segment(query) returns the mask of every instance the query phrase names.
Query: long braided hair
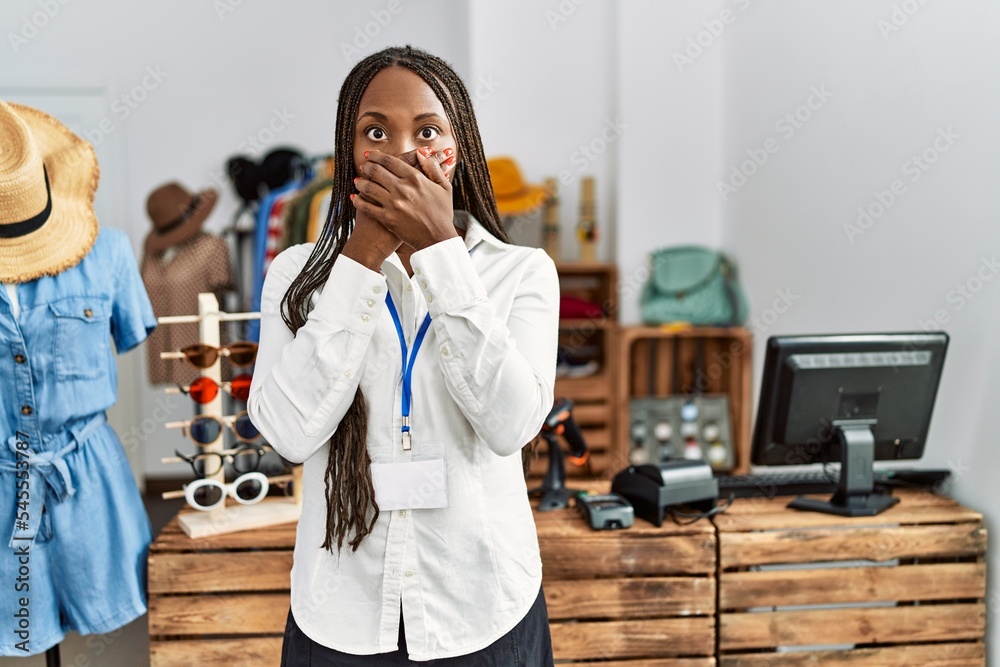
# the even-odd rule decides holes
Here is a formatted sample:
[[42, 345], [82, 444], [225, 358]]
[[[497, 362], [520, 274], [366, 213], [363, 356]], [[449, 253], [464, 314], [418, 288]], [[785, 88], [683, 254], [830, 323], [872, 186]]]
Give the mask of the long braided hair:
[[[494, 236], [506, 242], [509, 238], [500, 221], [471, 99], [462, 81], [445, 61], [421, 50], [407, 46], [386, 48], [363, 59], [349, 73], [340, 90], [337, 113], [334, 176], [331, 206], [322, 233], [304, 267], [291, 284], [281, 303], [282, 318], [294, 334], [307, 320], [312, 294], [326, 283], [333, 266], [354, 228], [355, 209], [349, 198], [354, 191], [353, 141], [360, 100], [373, 77], [386, 67], [404, 67], [418, 74], [431, 88], [443, 105], [454, 134], [461, 158], [453, 177], [453, 209], [468, 211]], [[371, 462], [366, 445], [368, 413], [360, 387], [330, 441], [325, 481], [325, 495], [327, 504], [326, 533], [321, 547], [333, 552], [334, 542], [340, 551], [346, 538], [352, 551], [356, 551], [364, 539], [372, 530], [379, 515], [369, 466]]]

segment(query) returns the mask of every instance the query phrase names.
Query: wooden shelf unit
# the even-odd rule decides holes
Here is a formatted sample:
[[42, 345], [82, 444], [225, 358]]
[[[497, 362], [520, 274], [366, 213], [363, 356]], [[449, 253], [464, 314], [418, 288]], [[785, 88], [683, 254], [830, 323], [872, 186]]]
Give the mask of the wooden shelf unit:
[[[567, 475], [574, 477], [608, 477], [612, 470], [611, 466], [617, 419], [613, 397], [617, 381], [618, 307], [616, 265], [609, 263], [557, 263], [561, 295], [577, 297], [600, 305], [604, 313], [601, 317], [560, 319], [559, 346], [598, 362], [599, 369], [596, 374], [578, 378], [557, 378], [555, 385], [555, 396], [573, 399], [575, 406], [573, 413], [591, 453], [588, 466], [578, 467], [567, 464]], [[544, 476], [547, 465], [547, 445], [543, 440], [538, 447], [538, 454], [531, 464], [530, 475]]]
[[[749, 473], [752, 395], [752, 337], [747, 329], [740, 327], [717, 328], [709, 327], [674, 328], [651, 326], [621, 327], [619, 334], [619, 349], [617, 401], [617, 426], [613, 464], [616, 471], [629, 465], [629, 399], [650, 396], [650, 375], [654, 376], [654, 396], [671, 397], [674, 356], [674, 346], [679, 346], [680, 386], [683, 394], [700, 384], [708, 394], [727, 394], [729, 398], [730, 422], [734, 447], [735, 463], [732, 473]], [[694, 368], [698, 341], [702, 341], [704, 370], [699, 378]], [[655, 349], [655, 367], [651, 372], [651, 361]]]

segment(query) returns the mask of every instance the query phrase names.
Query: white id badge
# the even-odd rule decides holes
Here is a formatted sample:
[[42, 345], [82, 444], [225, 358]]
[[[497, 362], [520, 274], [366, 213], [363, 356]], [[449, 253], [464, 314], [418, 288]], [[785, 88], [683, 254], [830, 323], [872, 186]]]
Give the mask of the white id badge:
[[433, 509], [448, 507], [446, 469], [443, 457], [424, 460], [377, 463], [371, 463], [372, 476], [376, 500], [381, 511], [410, 509]]

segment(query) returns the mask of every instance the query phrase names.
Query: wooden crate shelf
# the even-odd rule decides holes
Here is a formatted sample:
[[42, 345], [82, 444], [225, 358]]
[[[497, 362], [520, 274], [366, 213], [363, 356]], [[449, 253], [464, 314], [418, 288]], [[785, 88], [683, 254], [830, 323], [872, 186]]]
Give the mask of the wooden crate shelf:
[[[673, 384], [675, 347], [679, 357], [678, 382], [681, 395], [691, 395], [697, 386], [707, 394], [724, 394], [728, 396], [735, 464], [729, 472], [748, 473], [751, 435], [752, 381], [751, 365], [752, 337], [747, 329], [740, 327], [715, 328], [711, 327], [673, 328], [650, 326], [620, 327], [618, 346], [619, 351], [617, 401], [618, 415], [613, 467], [619, 470], [629, 465], [630, 439], [629, 406], [632, 398], [677, 396]], [[702, 346], [704, 367], [700, 373], [695, 369], [698, 344]]]
[[[590, 467], [582, 468], [568, 466], [567, 472], [571, 477], [611, 479], [614, 443], [617, 433], [617, 415], [613, 398], [617, 380], [618, 312], [617, 288], [617, 270], [613, 263], [557, 263], [561, 295], [582, 299], [601, 306], [604, 315], [590, 318], [571, 318], [559, 319], [559, 341], [562, 348], [577, 352], [590, 350], [584, 356], [598, 362], [598, 373], [580, 378], [561, 377], [556, 379], [555, 396], [571, 398], [575, 403], [574, 416], [591, 451]], [[544, 476], [547, 459], [547, 445], [543, 440], [538, 447], [539, 458], [534, 461], [530, 470], [532, 476]]]
[[[728, 512], [713, 519], [719, 530], [719, 664], [724, 667], [789, 667], [803, 665], [984, 665], [986, 533], [980, 515], [944, 497], [925, 492], [902, 491], [899, 505], [874, 517], [841, 517], [786, 509], [788, 498], [751, 498], [738, 500]], [[850, 645], [854, 649], [814, 651], [807, 648], [822, 645]]]

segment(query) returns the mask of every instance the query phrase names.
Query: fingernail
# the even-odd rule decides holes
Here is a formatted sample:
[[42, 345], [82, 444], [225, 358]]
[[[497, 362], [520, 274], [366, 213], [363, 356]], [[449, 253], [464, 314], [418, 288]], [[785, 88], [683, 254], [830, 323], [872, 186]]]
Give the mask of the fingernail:
[[359, 179], [359, 177], [355, 177], [354, 180], [353, 178], [355, 185]]
[[418, 150], [424, 157], [428, 157], [433, 154], [433, 148], [429, 147], [422, 147]]
[[369, 150], [364, 152], [364, 157], [367, 159], [371, 151]]
[[455, 151], [451, 148], [445, 148], [443, 152], [446, 157], [448, 156], [452, 156], [454, 152]]
[[350, 200], [353, 202], [355, 199], [357, 195], [355, 194], [351, 194], [350, 196]]
[[448, 165], [450, 165], [454, 163], [456, 159], [454, 155], [445, 160], [443, 164]]

